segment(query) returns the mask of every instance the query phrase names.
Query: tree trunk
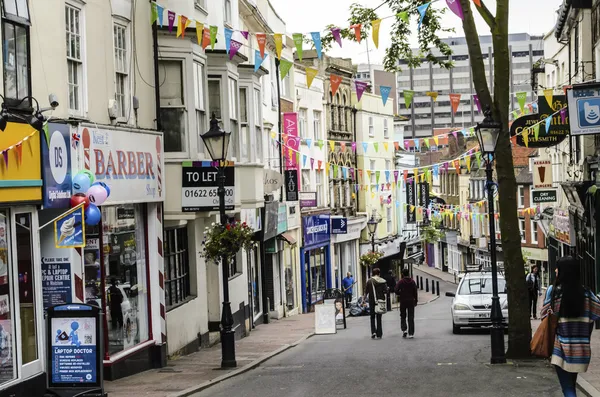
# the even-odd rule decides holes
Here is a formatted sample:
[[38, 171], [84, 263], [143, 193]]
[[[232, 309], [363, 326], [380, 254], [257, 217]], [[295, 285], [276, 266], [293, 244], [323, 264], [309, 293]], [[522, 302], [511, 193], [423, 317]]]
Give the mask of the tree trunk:
[[517, 212], [517, 200], [516, 195], [517, 187], [512, 154], [509, 128], [510, 64], [511, 56], [508, 45], [508, 26], [509, 0], [498, 0], [493, 34], [494, 62], [494, 105], [493, 109], [494, 119], [502, 122], [502, 131], [498, 140], [496, 152], [496, 167], [499, 189], [500, 224], [504, 257], [504, 266], [507, 285], [509, 320], [509, 339], [507, 357], [512, 358], [530, 357], [531, 324], [530, 320], [528, 292], [526, 287], [524, 265], [521, 248], [521, 240]]

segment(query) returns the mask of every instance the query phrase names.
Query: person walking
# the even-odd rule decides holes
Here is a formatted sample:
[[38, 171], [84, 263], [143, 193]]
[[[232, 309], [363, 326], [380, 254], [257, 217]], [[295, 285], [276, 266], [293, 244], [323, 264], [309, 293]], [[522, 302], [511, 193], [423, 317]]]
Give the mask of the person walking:
[[364, 300], [368, 297], [371, 329], [371, 335], [372, 339], [376, 338], [381, 339], [383, 334], [382, 327], [382, 313], [376, 313], [377, 300], [386, 300], [387, 290], [387, 285], [386, 280], [380, 277], [380, 269], [375, 267], [372, 271], [372, 277], [366, 282]]
[[391, 311], [392, 309], [392, 303], [391, 294], [394, 290], [396, 283], [396, 278], [392, 270], [390, 268], [387, 275], [383, 278], [385, 278], [388, 289], [387, 298], [387, 311]]
[[568, 256], [557, 260], [558, 274], [554, 284], [548, 288], [541, 312], [542, 317], [549, 315], [559, 315], [558, 324], [551, 361], [555, 368], [564, 396], [569, 397], [576, 396], [576, 383], [578, 374], [586, 372], [589, 366], [591, 354], [590, 339], [593, 328], [593, 322], [600, 319], [600, 300], [588, 289], [581, 284], [580, 277], [580, 264], [572, 257]]
[[539, 270], [537, 265], [535, 265], [531, 268], [531, 272], [527, 275], [526, 280], [527, 285], [529, 293], [529, 304], [533, 319], [537, 319], [537, 304], [538, 296], [541, 296], [541, 284], [539, 274], [538, 275]]
[[[395, 287], [395, 292], [398, 296], [400, 301], [401, 327], [403, 334], [403, 338], [413, 339], [415, 330], [414, 319], [415, 308], [418, 302], [418, 289], [416, 283], [410, 276], [409, 269], [402, 269], [402, 277]], [[407, 324], [407, 319], [408, 321], [408, 327]]]
[[349, 272], [348, 272], [346, 277], [342, 280], [342, 286], [344, 294], [346, 305], [346, 307], [349, 307], [351, 303], [353, 294], [353, 288], [354, 280], [351, 273]]

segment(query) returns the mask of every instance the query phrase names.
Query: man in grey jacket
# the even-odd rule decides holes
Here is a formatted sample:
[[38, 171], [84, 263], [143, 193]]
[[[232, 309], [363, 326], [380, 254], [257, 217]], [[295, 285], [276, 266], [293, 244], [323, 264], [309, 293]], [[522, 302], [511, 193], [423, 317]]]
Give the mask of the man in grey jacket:
[[372, 272], [372, 277], [367, 282], [365, 288], [365, 300], [368, 295], [369, 308], [371, 327], [371, 335], [372, 339], [376, 338], [381, 339], [383, 334], [382, 329], [382, 313], [376, 313], [377, 300], [383, 300], [385, 301], [388, 289], [386, 280], [380, 277], [380, 268], [374, 268]]

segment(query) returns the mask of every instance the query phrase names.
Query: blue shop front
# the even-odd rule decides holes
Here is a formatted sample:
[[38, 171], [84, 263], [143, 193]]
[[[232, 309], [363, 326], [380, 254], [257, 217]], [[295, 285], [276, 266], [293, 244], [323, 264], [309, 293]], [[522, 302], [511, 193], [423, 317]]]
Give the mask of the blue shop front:
[[314, 305], [322, 302], [325, 290], [332, 287], [330, 251], [330, 213], [302, 217], [302, 222], [303, 244], [300, 255], [301, 259], [301, 268], [302, 296], [303, 302], [302, 307], [304, 313], [310, 312], [314, 310]]

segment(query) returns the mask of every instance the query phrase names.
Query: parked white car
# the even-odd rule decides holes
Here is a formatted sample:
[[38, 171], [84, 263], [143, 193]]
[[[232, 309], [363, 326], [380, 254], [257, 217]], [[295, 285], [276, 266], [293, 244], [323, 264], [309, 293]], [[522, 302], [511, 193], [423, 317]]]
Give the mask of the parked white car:
[[[492, 274], [487, 272], [475, 272], [466, 274], [459, 283], [456, 293], [447, 293], [447, 296], [452, 296], [453, 298], [451, 309], [454, 334], [459, 334], [462, 327], [488, 327], [492, 325], [490, 317], [491, 316], [492, 294]], [[502, 312], [504, 325], [508, 326], [508, 307], [506, 289], [506, 281], [503, 275], [498, 274], [498, 290]]]

